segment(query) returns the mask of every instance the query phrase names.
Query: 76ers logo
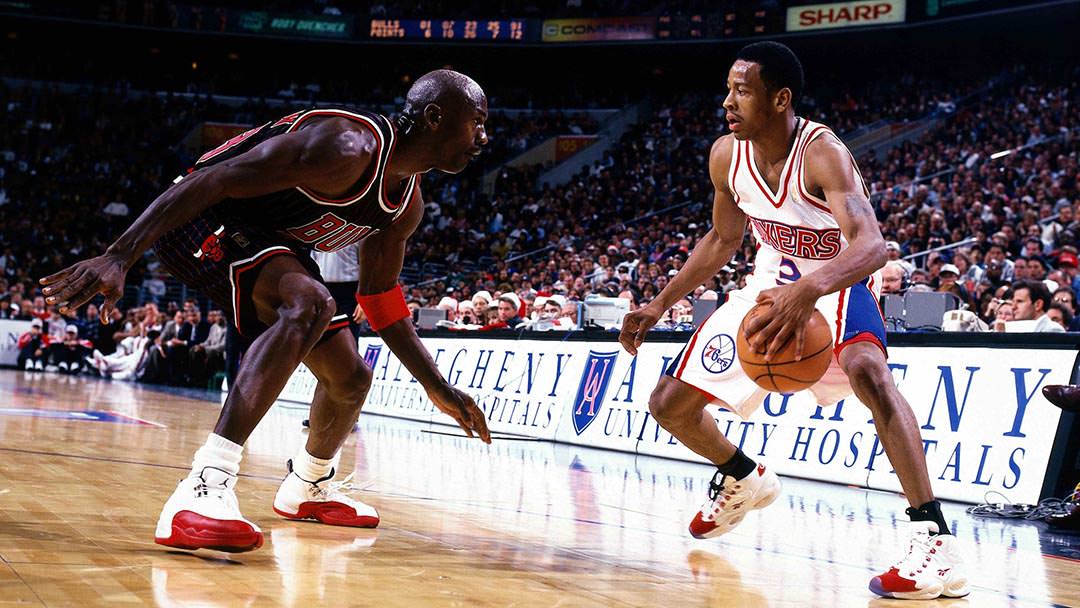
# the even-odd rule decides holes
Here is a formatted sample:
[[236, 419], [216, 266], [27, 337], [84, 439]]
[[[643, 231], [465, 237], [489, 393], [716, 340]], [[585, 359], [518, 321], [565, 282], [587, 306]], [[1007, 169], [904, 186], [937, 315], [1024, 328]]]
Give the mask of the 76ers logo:
[[706, 370], [714, 374], [719, 374], [731, 367], [735, 354], [735, 347], [733, 339], [726, 334], [718, 334], [709, 340], [702, 351], [701, 358], [702, 364]]

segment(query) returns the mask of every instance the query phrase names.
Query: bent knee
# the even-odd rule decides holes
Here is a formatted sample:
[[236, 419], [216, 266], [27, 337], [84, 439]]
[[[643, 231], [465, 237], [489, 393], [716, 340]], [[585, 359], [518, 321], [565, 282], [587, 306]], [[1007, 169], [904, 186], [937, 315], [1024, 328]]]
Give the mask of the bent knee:
[[336, 311], [336, 303], [325, 287], [318, 283], [312, 282], [309, 286], [295, 291], [289, 295], [279, 308], [279, 318], [286, 323], [307, 330], [322, 332], [329, 324]]
[[871, 394], [880, 394], [895, 389], [894, 381], [887, 365], [879, 353], [867, 351], [854, 354], [850, 357], [845, 357], [844, 370], [849, 379], [853, 389], [859, 392], [867, 392]]
[[649, 410], [653, 417], [664, 427], [675, 426], [695, 421], [705, 403], [700, 403], [696, 393], [688, 398], [678, 384], [661, 381], [650, 395], [649, 404]]

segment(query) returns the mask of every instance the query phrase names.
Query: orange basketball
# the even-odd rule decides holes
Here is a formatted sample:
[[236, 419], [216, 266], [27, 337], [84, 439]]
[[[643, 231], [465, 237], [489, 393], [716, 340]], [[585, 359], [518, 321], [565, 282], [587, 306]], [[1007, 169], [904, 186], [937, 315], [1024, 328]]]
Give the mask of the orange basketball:
[[765, 350], [754, 352], [745, 337], [745, 326], [763, 306], [767, 308], [771, 304], [760, 304], [751, 309], [746, 315], [740, 325], [736, 341], [737, 355], [745, 373], [756, 383], [763, 388], [772, 392], [791, 393], [808, 388], [820, 380], [828, 368], [832, 358], [832, 338], [830, 329], [822, 314], [816, 309], [807, 324], [802, 358], [798, 361], [794, 360], [795, 340], [792, 339], [767, 362], [764, 361]]

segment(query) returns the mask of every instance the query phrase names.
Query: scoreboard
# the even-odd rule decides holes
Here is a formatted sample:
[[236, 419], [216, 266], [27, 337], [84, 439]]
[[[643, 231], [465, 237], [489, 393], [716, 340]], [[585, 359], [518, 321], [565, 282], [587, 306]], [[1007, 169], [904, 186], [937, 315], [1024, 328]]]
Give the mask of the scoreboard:
[[529, 31], [528, 21], [523, 19], [481, 19], [477, 20], [457, 19], [373, 19], [370, 23], [369, 38], [375, 39], [425, 40], [444, 41], [469, 41], [473, 42], [490, 41], [510, 42], [527, 40]]

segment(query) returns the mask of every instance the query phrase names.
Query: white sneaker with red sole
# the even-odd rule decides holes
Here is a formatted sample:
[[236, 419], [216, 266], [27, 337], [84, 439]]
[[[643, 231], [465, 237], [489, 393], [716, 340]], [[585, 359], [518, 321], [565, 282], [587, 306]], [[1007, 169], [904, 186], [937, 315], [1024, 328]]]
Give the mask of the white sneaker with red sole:
[[379, 515], [374, 508], [345, 494], [342, 490], [347, 484], [343, 482], [331, 482], [336, 472], [332, 469], [327, 476], [315, 481], [306, 481], [294, 473], [291, 459], [288, 463], [289, 473], [283, 481], [276, 495], [273, 506], [275, 512], [286, 519], [299, 520], [311, 519], [328, 525], [369, 528], [376, 528], [379, 523]]
[[935, 534], [939, 528], [934, 521], [911, 522], [912, 534], [907, 555], [887, 572], [870, 580], [869, 589], [880, 596], [901, 599], [926, 600], [941, 597], [956, 598], [968, 595], [970, 590], [966, 573], [956, 537], [950, 534]]
[[259, 548], [263, 543], [263, 536], [259, 527], [242, 516], [234, 489], [237, 477], [217, 468], [205, 467], [197, 477], [188, 477], [180, 481], [177, 487], [164, 506], [159, 518], [155, 533], [155, 542], [161, 545], [188, 550], [209, 549], [227, 552], [244, 552]]
[[750, 511], [768, 506], [780, 495], [781, 485], [777, 476], [763, 464], [759, 463], [754, 471], [745, 478], [737, 480], [718, 471], [710, 483], [709, 499], [695, 516], [689, 527], [690, 535], [700, 539], [713, 538], [724, 534], [735, 528]]

